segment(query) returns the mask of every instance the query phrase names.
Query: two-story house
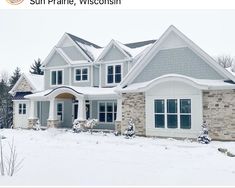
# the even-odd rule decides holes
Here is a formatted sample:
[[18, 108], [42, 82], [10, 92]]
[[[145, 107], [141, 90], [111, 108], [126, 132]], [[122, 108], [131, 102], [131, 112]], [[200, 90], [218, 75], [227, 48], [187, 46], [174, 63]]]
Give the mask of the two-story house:
[[211, 138], [218, 139], [235, 140], [235, 77], [216, 63], [213, 59], [177, 29], [171, 25], [159, 39], [126, 44], [113, 40], [104, 48], [68, 33], [64, 35], [43, 62], [44, 76], [23, 74], [10, 92], [13, 96], [14, 106], [14, 127], [31, 128], [39, 119], [42, 126], [47, 127], [58, 127], [71, 128], [74, 119], [84, 120], [90, 118], [94, 118], [100, 120], [97, 128], [115, 130], [122, 132], [126, 129], [129, 119], [132, 118], [136, 126], [137, 135], [152, 136], [197, 138], [204, 120], [209, 126]]

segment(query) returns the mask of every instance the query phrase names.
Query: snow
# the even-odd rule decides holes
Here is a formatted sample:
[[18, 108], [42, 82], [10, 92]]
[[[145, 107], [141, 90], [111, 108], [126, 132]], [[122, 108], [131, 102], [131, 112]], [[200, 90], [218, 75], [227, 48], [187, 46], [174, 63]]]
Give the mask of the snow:
[[93, 56], [94, 60], [96, 60], [102, 52], [104, 48], [95, 48], [94, 46], [90, 45], [86, 45], [82, 43], [76, 41], [77, 44], [91, 55]]
[[132, 57], [135, 57], [146, 49], [152, 48], [150, 47], [154, 44], [150, 44], [135, 48], [130, 48], [127, 46], [116, 40], [115, 41], [123, 50], [129, 52], [127, 53], [131, 54]]
[[[63, 87], [67, 88], [71, 88], [73, 90], [77, 91], [77, 92], [87, 96], [90, 97], [106, 97], [104, 96], [115, 97], [113, 98], [117, 97], [117, 94], [114, 90], [117, 88], [115, 87], [111, 88], [107, 88], [89, 87], [85, 87], [67, 86], [61, 86], [58, 88], [63, 89]], [[44, 91], [32, 94], [25, 96], [25, 98], [38, 98], [43, 97], [45, 96], [53, 91], [53, 89], [49, 89]]]
[[231, 152], [235, 152], [235, 142], [226, 142], [212, 141], [208, 146], [187, 140], [182, 140], [151, 138], [137, 137], [133, 139], [126, 139], [122, 136], [116, 137], [112, 134], [93, 133], [93, 135], [86, 133], [75, 134], [70, 131], [58, 129], [49, 129], [45, 131], [21, 130], [6, 130], [0, 130], [0, 134], [8, 137], [3, 140], [5, 150], [7, 143], [14, 139], [19, 159], [24, 159], [23, 166], [21, 170], [12, 177], [4, 177], [0, 176], [0, 186], [12, 186], [16, 185], [23, 186], [98, 186], [129, 186], [127, 185], [140, 186], [169, 186], [173, 185], [180, 186], [210, 186], [234, 186], [235, 168], [235, 158], [229, 157], [219, 152], [218, 147], [228, 148]]
[[[232, 74], [234, 76], [235, 76], [235, 72], [233, 71], [233, 67], [232, 66], [225, 69]], [[233, 65], [234, 66], [235, 68], [235, 65]]]
[[44, 76], [42, 75], [31, 74], [29, 73], [30, 74], [25, 74], [25, 75], [30, 82], [36, 90], [36, 91], [40, 91], [44, 90]]
[[182, 80], [189, 81], [192, 83], [190, 84], [195, 84], [200, 87], [206, 87], [203, 89], [235, 89], [235, 84], [231, 84], [226, 82], [223, 81], [225, 80], [216, 80], [202, 79], [198, 79], [182, 75], [176, 74], [167, 74], [165, 75], [164, 75], [149, 81], [131, 84], [124, 88], [123, 89], [119, 88], [116, 89], [117, 92], [124, 92], [137, 91], [135, 90], [141, 91], [139, 90], [143, 91], [152, 84], [153, 84], [156, 82], [160, 82], [164, 80], [165, 79], [171, 79], [175, 80], [179, 79]]

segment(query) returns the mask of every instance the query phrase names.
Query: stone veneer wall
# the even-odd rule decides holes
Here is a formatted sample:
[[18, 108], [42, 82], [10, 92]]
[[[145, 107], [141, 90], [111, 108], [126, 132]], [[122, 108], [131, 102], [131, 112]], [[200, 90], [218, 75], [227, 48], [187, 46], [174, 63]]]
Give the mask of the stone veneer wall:
[[208, 125], [209, 130], [209, 134], [212, 139], [225, 140], [235, 140], [235, 90], [212, 90], [210, 91], [204, 91], [203, 94], [203, 119]]
[[32, 91], [33, 89], [24, 77], [23, 77], [17, 88], [16, 87], [15, 91], [20, 92]]
[[128, 126], [128, 122], [131, 118], [132, 119], [135, 125], [136, 131], [136, 135], [140, 135], [144, 136], [146, 135], [145, 116], [145, 94], [141, 92], [142, 93], [123, 93], [122, 96], [122, 116], [121, 129], [121, 133], [123, 133], [127, 127]]

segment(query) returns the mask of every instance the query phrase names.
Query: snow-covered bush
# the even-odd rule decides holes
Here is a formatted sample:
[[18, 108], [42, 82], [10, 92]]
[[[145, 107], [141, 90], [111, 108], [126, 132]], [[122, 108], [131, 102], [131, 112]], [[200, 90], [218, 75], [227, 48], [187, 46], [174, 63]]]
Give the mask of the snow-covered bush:
[[198, 142], [203, 144], [207, 144], [211, 142], [211, 138], [209, 136], [208, 130], [206, 122], [203, 122], [202, 128], [202, 132], [201, 130], [199, 137], [198, 135]]
[[128, 122], [128, 126], [126, 130], [124, 132], [125, 138], [133, 138], [135, 135], [135, 125], [132, 119], [131, 118]]
[[73, 131], [76, 133], [78, 133], [82, 131], [83, 129], [81, 123], [78, 119], [75, 119], [73, 123]]
[[91, 132], [92, 135], [93, 131], [93, 130], [96, 125], [97, 127], [98, 121], [97, 119], [93, 119], [85, 120], [84, 123], [80, 121], [77, 119], [75, 119], [73, 123], [73, 131], [77, 133], [78, 133], [85, 130], [89, 129]]
[[33, 125], [33, 129], [39, 131], [37, 130], [41, 130], [41, 124], [39, 120], [38, 119], [35, 125]]
[[90, 120], [86, 120], [84, 125], [86, 129], [90, 129], [91, 135], [93, 132], [94, 126], [95, 128], [98, 124], [98, 119], [88, 119]]

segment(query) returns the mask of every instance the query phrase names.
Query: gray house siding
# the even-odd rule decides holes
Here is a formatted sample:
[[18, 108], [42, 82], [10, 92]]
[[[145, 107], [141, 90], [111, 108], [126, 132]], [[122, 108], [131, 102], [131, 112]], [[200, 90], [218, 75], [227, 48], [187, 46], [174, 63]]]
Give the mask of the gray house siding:
[[[90, 65], [89, 67], [86, 66], [84, 67], [78, 66], [80, 67], [76, 67], [72, 68], [71, 74], [70, 77], [71, 75], [72, 85], [75, 86], [82, 87], [86, 87], [87, 85], [87, 87], [91, 86], [91, 69]], [[86, 81], [75, 81], [75, 69], [77, 68], [82, 68], [80, 69], [84, 68], [88, 68], [88, 72], [89, 72], [88, 75], [89, 73], [88, 78], [90, 80]]]
[[86, 59], [82, 53], [74, 46], [70, 46], [68, 47], [64, 47], [62, 48], [66, 55], [73, 61], [86, 60]]
[[133, 83], [145, 82], [166, 74], [179, 74], [200, 79], [210, 79], [214, 80], [219, 79], [223, 79], [223, 77], [217, 73], [217, 72], [198, 56], [190, 49], [186, 47], [181, 48], [163, 50], [159, 51], [159, 52], [144, 69], [135, 79]]
[[110, 49], [102, 59], [102, 61], [106, 61], [119, 60], [125, 59], [127, 58], [117, 47], [113, 46], [110, 48]]
[[93, 69], [93, 84], [96, 88], [97, 87], [99, 86], [99, 68], [94, 66]]
[[61, 57], [61, 55], [56, 52], [55, 52], [52, 57], [51, 59], [46, 66], [47, 67], [62, 66], [69, 64]]

